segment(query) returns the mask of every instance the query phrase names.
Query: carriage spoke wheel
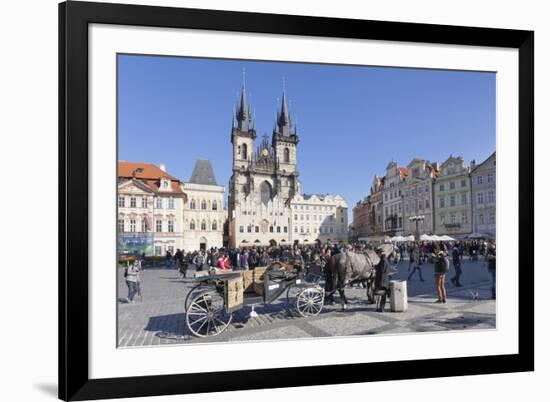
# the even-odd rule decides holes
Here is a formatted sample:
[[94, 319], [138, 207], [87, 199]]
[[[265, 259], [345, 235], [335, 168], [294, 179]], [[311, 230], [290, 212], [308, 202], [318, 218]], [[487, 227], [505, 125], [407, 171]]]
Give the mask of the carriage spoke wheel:
[[193, 299], [198, 295], [203, 292], [206, 287], [202, 284], [198, 284], [190, 289], [185, 299], [185, 310], [188, 311], [190, 305]]
[[186, 314], [186, 318], [187, 326], [191, 333], [199, 337], [215, 336], [221, 334], [228, 326], [232, 319], [232, 314], [225, 313], [223, 297], [214, 291], [206, 291], [199, 294], [192, 299]]
[[324, 291], [319, 288], [307, 288], [300, 292], [297, 297], [296, 302], [296, 308], [298, 313], [303, 317], [307, 317], [314, 316], [318, 315], [321, 311], [323, 307], [324, 301]]

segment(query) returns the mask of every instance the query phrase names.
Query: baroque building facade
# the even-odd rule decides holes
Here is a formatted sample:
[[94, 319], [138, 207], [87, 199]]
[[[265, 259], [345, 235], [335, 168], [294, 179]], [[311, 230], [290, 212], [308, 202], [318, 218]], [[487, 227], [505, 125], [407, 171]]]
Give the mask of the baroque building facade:
[[[338, 199], [326, 196], [316, 198], [302, 195], [298, 167], [298, 150], [299, 138], [288, 107], [285, 91], [283, 94], [280, 107], [277, 111], [275, 122], [270, 141], [267, 135], [263, 136], [260, 143], [256, 146], [257, 135], [254, 118], [251, 113], [244, 82], [241, 94], [232, 122], [231, 139], [233, 154], [232, 175], [229, 182], [228, 201], [228, 216], [229, 246], [236, 247], [276, 244], [285, 245], [293, 244], [295, 240], [302, 241], [329, 238], [337, 230], [342, 230], [336, 224], [347, 207], [343, 198]], [[312, 208], [330, 207], [334, 209], [335, 221], [318, 225], [305, 225], [293, 219], [293, 213], [303, 205], [307, 205]], [[301, 226], [306, 230], [309, 226], [310, 236], [306, 237], [307, 232], [301, 233]], [[347, 240], [347, 231], [342, 237]], [[344, 221], [347, 228], [347, 215]], [[324, 232], [315, 233], [316, 229]], [[329, 232], [332, 226], [333, 233]]]
[[174, 253], [177, 248], [183, 248], [183, 229], [182, 214], [185, 197], [180, 180], [166, 172], [165, 165], [156, 166], [149, 163], [118, 161], [118, 168], [117, 221], [118, 247], [120, 254], [128, 253], [132, 254], [163, 255], [168, 251]]
[[486, 234], [493, 238], [496, 236], [496, 152], [495, 152], [480, 164], [474, 166], [471, 173], [472, 191], [473, 223], [474, 227], [473, 231], [477, 233]]
[[448, 235], [455, 238], [460, 238], [464, 237], [472, 232], [472, 214], [470, 166], [465, 166], [463, 158], [459, 156], [454, 158], [452, 155], [440, 166], [440, 171], [434, 183], [434, 201], [435, 205], [434, 214], [434, 230], [436, 235]]
[[184, 228], [183, 237], [183, 249], [186, 251], [205, 250], [213, 247], [220, 248], [223, 246], [223, 234], [225, 218], [224, 198], [225, 188], [217, 184], [212, 166], [210, 160], [197, 160], [195, 164], [193, 172], [189, 181], [183, 183], [183, 189], [186, 195], [186, 200], [183, 206], [183, 224]]
[[322, 242], [339, 242], [348, 240], [348, 207], [344, 198], [339, 195], [333, 196], [329, 195], [315, 194], [310, 195], [304, 194], [298, 194], [291, 201], [291, 225], [292, 229], [291, 238], [291, 242], [308, 243], [312, 243], [318, 240]]
[[395, 162], [391, 160], [386, 169], [385, 181], [383, 189], [383, 215], [384, 231], [387, 236], [403, 235], [404, 224], [403, 203], [403, 188], [405, 180], [408, 176], [408, 172], [407, 168], [401, 167]]
[[[415, 235], [418, 228], [418, 235], [427, 234], [433, 234], [434, 230], [433, 219], [433, 182], [436, 178], [438, 173], [438, 167], [437, 163], [431, 163], [425, 160], [415, 158], [407, 165], [408, 175], [403, 184], [403, 213], [404, 233], [407, 235]], [[423, 219], [416, 221], [411, 221], [410, 217], [423, 217]]]

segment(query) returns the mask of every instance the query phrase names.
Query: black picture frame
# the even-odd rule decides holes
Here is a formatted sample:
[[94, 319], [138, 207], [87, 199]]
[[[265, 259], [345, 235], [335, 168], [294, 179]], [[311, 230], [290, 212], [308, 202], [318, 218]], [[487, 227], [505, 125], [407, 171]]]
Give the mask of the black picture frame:
[[[516, 30], [298, 16], [132, 5], [70, 1], [59, 5], [59, 371], [59, 398], [65, 400], [83, 400], [299, 386], [530, 371], [534, 369], [534, 32]], [[88, 26], [92, 23], [258, 33], [295, 35], [514, 48], [519, 50], [519, 184], [519, 247], [522, 251], [518, 265], [519, 275], [519, 342], [517, 354], [338, 365], [222, 372], [182, 374], [102, 379], [90, 379], [88, 373], [89, 362], [88, 339], [88, 266], [82, 262], [88, 261], [88, 179], [89, 175], [88, 158]]]

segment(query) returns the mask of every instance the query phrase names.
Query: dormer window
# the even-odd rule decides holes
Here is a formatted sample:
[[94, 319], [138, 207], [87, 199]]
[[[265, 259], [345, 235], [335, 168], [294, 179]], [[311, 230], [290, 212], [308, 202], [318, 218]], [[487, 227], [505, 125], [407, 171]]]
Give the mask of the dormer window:
[[171, 183], [169, 179], [165, 178], [161, 178], [160, 183], [160, 191], [171, 191]]

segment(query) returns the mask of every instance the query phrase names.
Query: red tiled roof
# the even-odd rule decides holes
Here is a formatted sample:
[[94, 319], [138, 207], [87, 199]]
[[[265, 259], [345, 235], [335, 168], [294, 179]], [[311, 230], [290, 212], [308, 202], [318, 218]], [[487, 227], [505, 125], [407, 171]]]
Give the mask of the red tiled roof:
[[[118, 177], [124, 179], [132, 179], [133, 177], [149, 187], [153, 191], [158, 192], [160, 188], [160, 179], [165, 178], [170, 179], [171, 183], [172, 193], [182, 193], [181, 184], [180, 180], [166, 172], [165, 172], [155, 165], [147, 163], [118, 161]], [[142, 171], [136, 173], [136, 169], [142, 169]]]
[[[162, 170], [158, 167], [150, 163], [134, 162], [118, 161], [118, 176], [121, 178], [129, 178], [134, 177], [138, 179], [147, 179], [158, 180], [163, 177], [171, 179], [179, 182], [180, 180], [166, 172]], [[136, 169], [142, 169], [142, 172], [136, 172]], [[133, 174], [135, 171], [135, 175], [135, 177]]]
[[399, 168], [400, 175], [403, 177], [407, 177], [408, 175], [408, 169], [406, 168]]

